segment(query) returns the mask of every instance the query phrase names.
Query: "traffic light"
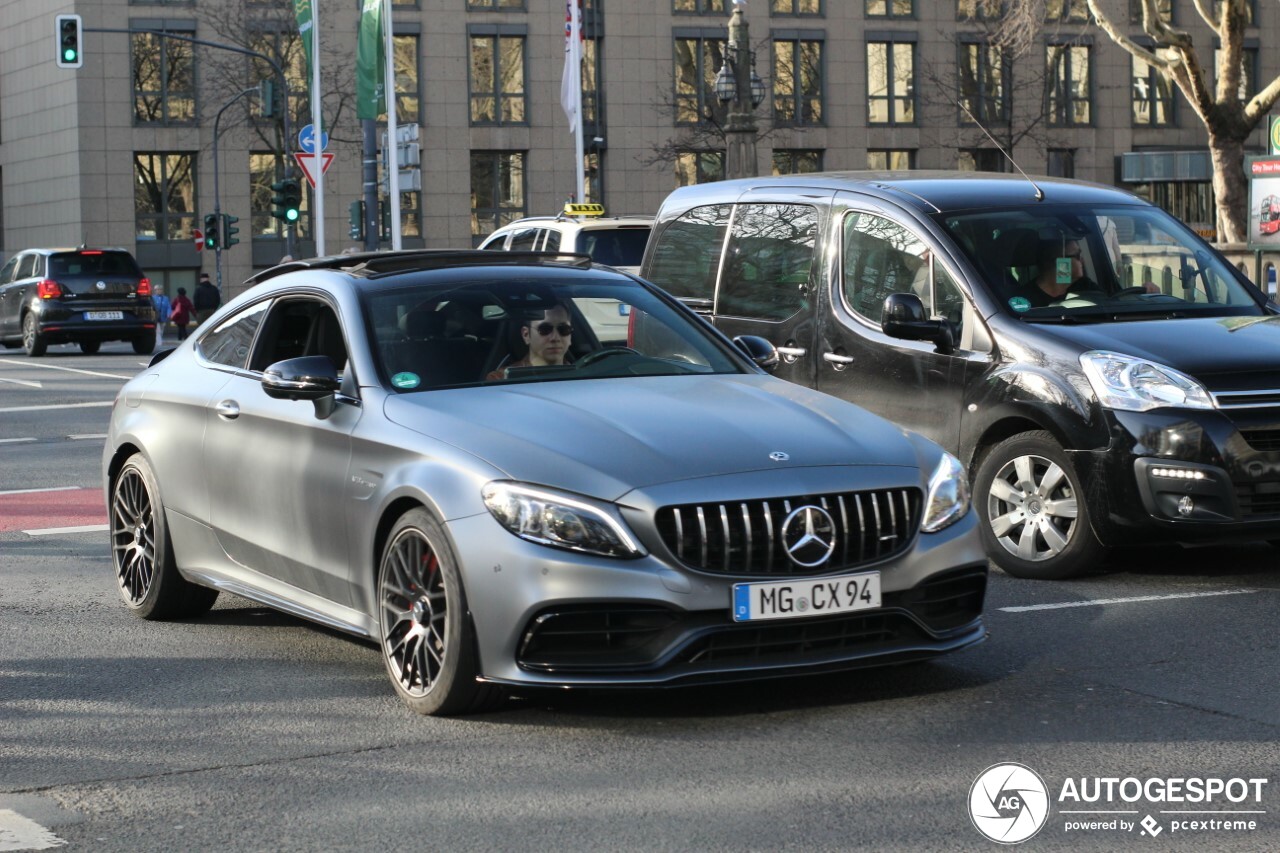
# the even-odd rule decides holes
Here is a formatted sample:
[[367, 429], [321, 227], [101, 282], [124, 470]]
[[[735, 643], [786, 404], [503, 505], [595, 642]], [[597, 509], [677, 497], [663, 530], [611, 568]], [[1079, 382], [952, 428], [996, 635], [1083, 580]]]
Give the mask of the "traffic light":
[[286, 178], [282, 183], [281, 195], [283, 202], [283, 219], [289, 223], [296, 223], [300, 216], [300, 209], [302, 198], [300, 183], [297, 178]]
[[81, 15], [72, 14], [56, 16], [55, 31], [57, 45], [56, 63], [59, 68], [79, 69], [83, 64], [83, 58], [81, 50], [82, 20]]
[[219, 219], [217, 214], [208, 214], [204, 216], [204, 248], [214, 250], [220, 248], [219, 233]]
[[234, 225], [240, 220], [236, 217], [225, 213], [221, 215], [221, 229], [219, 233], [219, 243], [224, 249], [235, 245], [240, 242], [237, 236], [239, 229]]
[[349, 237], [355, 240], [362, 240], [364, 237], [364, 200], [356, 200], [349, 203]]

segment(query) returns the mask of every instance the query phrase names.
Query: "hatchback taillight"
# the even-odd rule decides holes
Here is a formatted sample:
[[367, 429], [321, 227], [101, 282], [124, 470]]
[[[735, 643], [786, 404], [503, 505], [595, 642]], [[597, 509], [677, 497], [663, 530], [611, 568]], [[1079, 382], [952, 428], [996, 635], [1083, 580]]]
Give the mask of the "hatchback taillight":
[[140, 279], [136, 292], [138, 296], [151, 296], [151, 285], [148, 278], [144, 277]]
[[40, 299], [52, 299], [61, 297], [64, 291], [56, 281], [50, 279], [46, 279], [39, 282], [37, 286], [37, 293]]

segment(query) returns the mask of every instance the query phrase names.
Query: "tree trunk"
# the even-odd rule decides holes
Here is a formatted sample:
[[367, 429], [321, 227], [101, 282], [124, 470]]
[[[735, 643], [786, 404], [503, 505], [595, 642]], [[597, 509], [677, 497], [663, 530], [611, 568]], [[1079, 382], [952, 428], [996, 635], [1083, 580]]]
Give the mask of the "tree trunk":
[[1225, 133], [1209, 128], [1209, 145], [1214, 171], [1212, 184], [1216, 199], [1218, 234], [1218, 242], [1240, 243], [1247, 242], [1248, 214], [1248, 184], [1244, 169], [1244, 151], [1243, 138], [1236, 138], [1234, 134]]

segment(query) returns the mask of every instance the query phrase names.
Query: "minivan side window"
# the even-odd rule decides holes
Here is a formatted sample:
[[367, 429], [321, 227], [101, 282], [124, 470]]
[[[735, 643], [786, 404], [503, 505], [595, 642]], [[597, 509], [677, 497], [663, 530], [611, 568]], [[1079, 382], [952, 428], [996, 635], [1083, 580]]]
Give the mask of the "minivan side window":
[[688, 211], [665, 227], [655, 251], [648, 273], [649, 279], [676, 297], [706, 300], [709, 305], [714, 295], [715, 282], [732, 206], [727, 204], [699, 207]]
[[716, 314], [775, 321], [786, 319], [806, 307], [805, 291], [813, 259], [818, 217], [815, 207], [804, 205], [768, 203], [753, 203], [738, 205], [731, 230], [729, 249], [717, 299]]
[[[916, 292], [925, 304], [926, 310], [933, 314], [928, 293], [929, 254], [926, 245], [909, 231], [893, 221], [869, 213], [851, 212], [845, 217], [843, 251], [843, 294], [850, 310], [878, 326], [881, 321], [885, 296], [901, 292]], [[956, 286], [947, 277], [952, 289]]]

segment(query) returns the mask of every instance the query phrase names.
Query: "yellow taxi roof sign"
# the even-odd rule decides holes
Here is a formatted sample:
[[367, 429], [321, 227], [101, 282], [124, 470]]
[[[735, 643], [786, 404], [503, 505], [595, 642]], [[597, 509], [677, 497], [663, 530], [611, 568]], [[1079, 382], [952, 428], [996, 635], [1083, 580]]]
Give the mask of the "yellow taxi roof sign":
[[604, 215], [604, 205], [596, 203], [566, 203], [564, 209], [565, 214], [571, 216], [577, 216], [592, 217]]

